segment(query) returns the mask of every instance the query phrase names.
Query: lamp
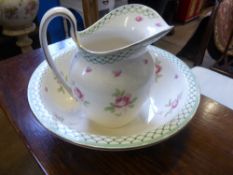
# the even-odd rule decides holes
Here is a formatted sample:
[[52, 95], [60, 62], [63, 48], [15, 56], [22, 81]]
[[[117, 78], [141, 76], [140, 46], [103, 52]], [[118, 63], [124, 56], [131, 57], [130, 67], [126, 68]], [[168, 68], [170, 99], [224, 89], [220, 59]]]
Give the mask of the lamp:
[[29, 51], [32, 50], [31, 45], [33, 41], [29, 38], [28, 34], [35, 30], [35, 25], [33, 21], [36, 16], [38, 10], [39, 4], [38, 0], [1, 0], [0, 3], [0, 23], [3, 27], [3, 34], [8, 36], [17, 37], [16, 45], [22, 49], [20, 50], [24, 53]]

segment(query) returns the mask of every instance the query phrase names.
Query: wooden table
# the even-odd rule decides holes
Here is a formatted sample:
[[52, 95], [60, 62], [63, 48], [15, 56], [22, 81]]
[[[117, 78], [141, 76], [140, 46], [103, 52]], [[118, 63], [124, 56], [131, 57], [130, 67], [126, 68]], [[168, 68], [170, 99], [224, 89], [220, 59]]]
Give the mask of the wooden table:
[[[131, 151], [117, 152], [110, 152], [96, 151], [78, 147], [63, 141], [56, 137], [45, 129], [35, 118], [29, 106], [27, 99], [27, 86], [32, 73], [35, 69], [44, 59], [44, 55], [40, 49], [24, 55], [20, 55], [10, 59], [0, 62], [0, 104], [3, 109], [18, 133], [45, 174], [58, 175], [83, 174], [138, 174], [143, 175], [154, 174], [182, 174], [209, 175], [213, 174], [220, 175], [227, 175], [233, 174], [233, 111], [202, 95], [200, 105], [196, 114], [192, 120], [183, 130], [173, 137], [168, 140], [156, 145], [144, 149]], [[55, 53], [61, 47], [65, 47], [65, 42], [61, 42], [52, 46]]]

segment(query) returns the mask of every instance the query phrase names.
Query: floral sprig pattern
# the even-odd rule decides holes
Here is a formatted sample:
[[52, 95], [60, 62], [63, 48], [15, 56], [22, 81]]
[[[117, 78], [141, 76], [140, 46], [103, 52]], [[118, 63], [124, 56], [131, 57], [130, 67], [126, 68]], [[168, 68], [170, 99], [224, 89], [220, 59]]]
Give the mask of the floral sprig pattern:
[[175, 99], [169, 99], [168, 104], [167, 104], [164, 106], [168, 108], [168, 112], [166, 112], [165, 116], [164, 114], [165, 117], [169, 114], [175, 109], [178, 107], [180, 100], [182, 96], [182, 92], [180, 92]]
[[85, 72], [86, 73], [91, 73], [92, 72], [92, 68], [90, 67], [86, 67]]
[[157, 82], [160, 77], [162, 77], [161, 71], [162, 73], [162, 68], [161, 61], [160, 61], [157, 59], [155, 59], [155, 66], [154, 68], [155, 70], [154, 69], [155, 73], [156, 77], [155, 75], [155, 81]]
[[121, 116], [123, 111], [128, 109], [129, 108], [133, 108], [135, 103], [137, 99], [137, 97], [132, 98], [132, 95], [129, 93], [127, 93], [123, 90], [116, 89], [114, 93], [112, 95], [114, 98], [114, 102], [112, 102], [108, 105], [110, 106], [105, 107], [105, 111], [107, 111], [113, 113], [117, 116]]
[[112, 72], [115, 78], [116, 77], [120, 77], [122, 73], [122, 71], [120, 70], [116, 70]]
[[87, 100], [86, 101], [84, 95], [81, 90], [77, 87], [76, 86], [73, 90], [73, 93], [77, 100], [83, 103], [85, 107], [86, 106], [90, 104]]
[[163, 25], [162, 26], [161, 22], [157, 22], [154, 24], [158, 27], [162, 27]]
[[[60, 82], [58, 78], [56, 77], [58, 76], [54, 76], [54, 81], [55, 79], [58, 85], [59, 85], [57, 89], [57, 90], [59, 93], [63, 93], [65, 96], [66, 92], [65, 89], [61, 83]], [[66, 82], [68, 81], [68, 77], [69, 76], [65, 75], [62, 71], [60, 72], [62, 76]]]
[[[89, 102], [88, 101], [84, 99], [84, 95], [81, 90], [77, 87], [74, 87], [73, 90], [73, 95], [74, 95], [76, 100], [84, 104], [84, 106], [87, 106], [91, 103]], [[57, 89], [58, 93], [61, 93], [65, 95], [66, 93], [65, 89], [61, 83], [60, 83], [59, 79], [55, 76], [54, 77], [54, 81], [55, 79], [58, 85], [58, 88]], [[66, 82], [68, 82], [68, 77], [69, 76], [65, 75], [62, 71], [60, 72], [62, 77], [63, 77]], [[45, 88], [45, 92], [48, 92], [48, 88], [46, 86]]]
[[136, 16], [135, 20], [138, 22], [141, 22], [143, 19], [143, 17], [141, 16]]

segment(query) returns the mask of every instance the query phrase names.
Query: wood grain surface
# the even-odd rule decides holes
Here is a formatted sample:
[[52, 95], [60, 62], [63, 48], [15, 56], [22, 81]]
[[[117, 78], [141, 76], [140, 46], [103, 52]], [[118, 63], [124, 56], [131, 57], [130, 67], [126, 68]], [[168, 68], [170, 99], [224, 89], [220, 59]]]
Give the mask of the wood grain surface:
[[[27, 147], [45, 174], [55, 175], [90, 174], [100, 175], [109, 174], [127, 175], [136, 174], [144, 175], [154, 174], [172, 174], [187, 175], [192, 174], [199, 175], [229, 175], [233, 174], [233, 111], [202, 95], [200, 105], [196, 114], [190, 123], [181, 131], [170, 139], [151, 147], [138, 150], [118, 152], [108, 152], [91, 150], [75, 146], [65, 142], [56, 137], [45, 129], [42, 125], [37, 122], [29, 106], [27, 99], [27, 88], [30, 77], [35, 69], [44, 59], [44, 55], [40, 49], [24, 55], [20, 55], [1, 62], [0, 63], [0, 106], [5, 112], [15, 129], [21, 137]], [[59, 51], [59, 49], [65, 46], [65, 41], [54, 45], [54, 52]]]

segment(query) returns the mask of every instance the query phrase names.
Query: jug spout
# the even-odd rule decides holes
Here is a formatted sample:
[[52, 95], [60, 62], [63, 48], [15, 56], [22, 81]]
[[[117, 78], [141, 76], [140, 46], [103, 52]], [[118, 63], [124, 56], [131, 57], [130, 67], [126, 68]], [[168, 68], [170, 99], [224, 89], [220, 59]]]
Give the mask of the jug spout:
[[169, 32], [174, 26], [169, 26], [157, 12], [151, 8], [143, 5], [135, 4], [128, 5], [122, 6], [112, 11], [106, 15], [94, 24], [88, 28], [83, 31], [77, 33], [80, 38], [80, 50], [83, 57], [89, 61], [96, 64], [104, 64], [108, 63], [109, 64], [128, 58], [135, 53], [158, 40]]

